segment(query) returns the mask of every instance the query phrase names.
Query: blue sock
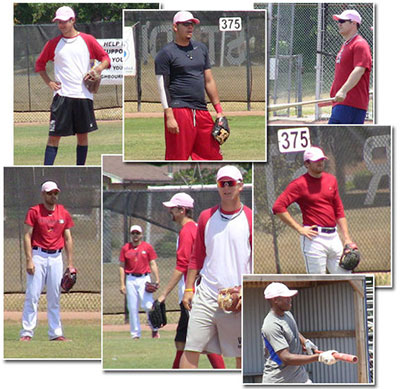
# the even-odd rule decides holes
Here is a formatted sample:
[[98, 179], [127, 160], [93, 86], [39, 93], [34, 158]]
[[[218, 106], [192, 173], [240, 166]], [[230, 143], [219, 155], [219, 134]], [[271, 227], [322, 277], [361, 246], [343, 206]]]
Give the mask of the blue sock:
[[77, 144], [76, 151], [76, 165], [85, 165], [88, 150], [88, 146], [78, 145]]
[[51, 146], [47, 145], [45, 150], [45, 154], [44, 165], [53, 165], [57, 154], [58, 148], [59, 147]]

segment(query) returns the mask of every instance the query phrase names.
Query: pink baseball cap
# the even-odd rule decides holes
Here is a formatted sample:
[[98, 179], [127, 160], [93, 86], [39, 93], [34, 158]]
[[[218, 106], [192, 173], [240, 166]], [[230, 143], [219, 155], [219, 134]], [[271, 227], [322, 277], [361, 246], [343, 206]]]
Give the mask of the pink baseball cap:
[[291, 297], [297, 294], [299, 292], [296, 290], [291, 290], [284, 284], [277, 282], [272, 282], [266, 287], [264, 291], [264, 295], [265, 299], [271, 299], [277, 297]]
[[187, 11], [180, 11], [175, 14], [173, 20], [173, 24], [188, 22], [192, 22], [196, 24], [198, 24], [200, 23], [199, 19], [195, 18], [194, 17], [192, 13]]
[[141, 233], [143, 232], [141, 227], [138, 225], [132, 225], [130, 228], [130, 233], [134, 232], [132, 231], [137, 231]]
[[57, 20], [63, 21], [67, 21], [74, 17], [75, 20], [75, 14], [72, 8], [71, 8], [67, 6], [63, 6], [59, 8], [58, 8], [56, 12], [55, 16], [52, 21], [53, 22], [55, 22]]
[[307, 160], [314, 162], [318, 161], [322, 159], [326, 160], [328, 159], [321, 148], [315, 146], [311, 146], [311, 147], [305, 150], [303, 158], [304, 161], [309, 161]]
[[353, 21], [359, 24], [361, 24], [361, 19], [362, 21], [360, 14], [355, 10], [345, 10], [339, 15], [333, 15], [333, 19], [337, 21], [338, 20], [346, 20]]
[[236, 167], [232, 165], [226, 165], [218, 170], [217, 176], [216, 180], [218, 181], [223, 178], [229, 178], [233, 179], [237, 181], [243, 181], [243, 178], [241, 173], [239, 169]]
[[191, 196], [187, 194], [182, 192], [183, 193], [178, 193], [173, 196], [169, 201], [163, 203], [164, 206], [169, 208], [178, 207], [193, 208], [194, 204], [194, 200]]
[[51, 181], [47, 181], [43, 183], [41, 189], [42, 192], [50, 192], [54, 190], [58, 190], [56, 191], [60, 192], [60, 190], [55, 182]]

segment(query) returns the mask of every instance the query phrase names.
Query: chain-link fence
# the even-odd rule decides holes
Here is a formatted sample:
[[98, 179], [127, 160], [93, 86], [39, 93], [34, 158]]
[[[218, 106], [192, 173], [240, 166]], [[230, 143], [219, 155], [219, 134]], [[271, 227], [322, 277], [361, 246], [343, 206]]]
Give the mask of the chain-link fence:
[[[47, 41], [55, 37], [60, 33], [56, 25], [14, 25], [14, 118], [16, 122], [39, 122], [48, 120], [48, 115], [53, 95], [48, 86], [44, 83], [39, 74], [35, 72], [35, 62]], [[97, 119], [122, 119], [122, 85], [109, 85], [103, 84], [94, 98], [94, 107], [97, 111]], [[122, 22], [96, 22], [89, 24], [76, 24], [77, 30], [94, 36], [98, 39], [122, 39]], [[46, 69], [51, 78], [53, 78], [53, 62], [49, 61]]]
[[[374, 3], [311, 3], [307, 4], [289, 3], [257, 3], [253, 6], [257, 9], [267, 9], [267, 30], [268, 86], [268, 105], [311, 100], [329, 97], [330, 88], [334, 78], [335, 58], [343, 43], [343, 39], [338, 32], [337, 23], [333, 20], [332, 15], [341, 13], [346, 9], [355, 9], [361, 14], [362, 20], [359, 32], [368, 42], [373, 56], [374, 31]], [[273, 117], [296, 115], [297, 117], [312, 116], [316, 119], [320, 119], [330, 112], [330, 108], [322, 108], [312, 105], [272, 112]], [[373, 119], [373, 101], [371, 97], [367, 119]], [[373, 90], [373, 71], [370, 78], [370, 89]]]
[[[44, 181], [51, 180], [56, 181], [60, 188], [59, 202], [69, 211], [75, 224], [71, 229], [74, 246], [74, 263], [78, 271], [77, 283], [68, 295], [63, 293], [62, 300], [62, 310], [67, 311], [100, 310], [101, 276], [101, 211], [100, 206], [101, 194], [101, 169], [92, 167], [72, 168], [55, 167], [51, 168], [27, 167], [6, 167], [4, 171], [4, 277], [5, 309], [12, 311], [22, 310], [24, 296], [26, 284], [26, 263], [23, 244], [24, 228], [24, 222], [27, 211], [32, 206], [42, 202], [41, 193], [41, 185]], [[40, 309], [45, 309], [45, 304], [41, 304]]]
[[[143, 240], [151, 244], [154, 248], [158, 256], [157, 263], [159, 271], [161, 285], [160, 289], [164, 289], [168, 282], [176, 263], [176, 242], [179, 231], [177, 224], [172, 221], [169, 213], [162, 203], [169, 200], [177, 192], [186, 192], [194, 198], [194, 220], [196, 221], [201, 211], [217, 204], [221, 201], [215, 184], [205, 186], [183, 187], [166, 187], [154, 188], [144, 191], [103, 191], [103, 314], [126, 314], [125, 300], [119, 291], [120, 286], [119, 273], [119, 256], [122, 246], [129, 241], [129, 229], [132, 224], [140, 224], [143, 229]], [[177, 290], [175, 289], [166, 300], [167, 311], [179, 311]], [[245, 184], [241, 197], [241, 201], [250, 208], [252, 207], [252, 184]], [[153, 295], [157, 297], [160, 290]]]
[[[226, 11], [221, 12], [213, 11], [198, 11], [193, 14], [201, 23], [194, 28], [193, 39], [204, 43], [208, 48], [213, 75], [217, 85], [219, 96], [224, 105], [224, 109], [235, 111], [255, 109], [265, 110], [265, 11], [244, 11], [240, 12]], [[174, 39], [172, 24], [173, 17], [176, 11], [140, 11], [130, 10], [124, 12], [124, 26], [132, 26], [134, 32], [137, 69], [137, 77], [125, 76], [124, 102], [126, 112], [134, 112], [144, 110], [146, 103], [151, 103], [148, 110], [161, 111], [160, 99], [154, 71], [154, 58], [159, 50]], [[219, 24], [219, 18], [241, 18], [241, 29], [236, 31], [221, 31]]]
[[[349, 227], [350, 236], [358, 245], [362, 256], [362, 260], [356, 272], [391, 272], [391, 128], [387, 126], [365, 126], [353, 127], [309, 126], [311, 144], [321, 146], [329, 158], [325, 170], [336, 176]], [[303, 162], [303, 152], [299, 152], [283, 154], [279, 152], [277, 141], [277, 131], [283, 127], [272, 126], [268, 128], [268, 164], [254, 164], [255, 222], [255, 260], [255, 273], [306, 273], [298, 234], [272, 214], [273, 203], [286, 187], [290, 181], [306, 172]], [[288, 209], [298, 222], [302, 224], [300, 210], [296, 204], [292, 204]]]

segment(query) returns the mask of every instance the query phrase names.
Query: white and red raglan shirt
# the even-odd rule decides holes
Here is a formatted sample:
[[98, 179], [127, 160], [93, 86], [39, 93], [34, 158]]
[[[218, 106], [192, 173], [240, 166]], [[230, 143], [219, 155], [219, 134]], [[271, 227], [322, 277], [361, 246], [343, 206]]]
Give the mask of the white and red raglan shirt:
[[193, 251], [189, 265], [189, 269], [195, 269], [200, 270], [201, 280], [201, 285], [205, 287], [216, 297], [220, 289], [241, 285], [242, 283], [242, 274], [252, 274], [252, 210], [246, 206], [242, 205], [240, 209], [232, 213], [228, 213], [221, 210], [219, 206], [215, 206], [202, 212], [199, 217], [197, 233]]
[[93, 94], [88, 91], [83, 82], [83, 78], [93, 65], [95, 59], [99, 61], [107, 60], [111, 66], [111, 62], [108, 55], [92, 35], [86, 34], [81, 32], [73, 38], [67, 38], [61, 35], [48, 41], [44, 47], [37, 60], [35, 66], [35, 72], [46, 71], [46, 65], [48, 61], [54, 61], [54, 70], [55, 80], [61, 84], [61, 89], [53, 93], [62, 96], [74, 98], [82, 98], [93, 99]]

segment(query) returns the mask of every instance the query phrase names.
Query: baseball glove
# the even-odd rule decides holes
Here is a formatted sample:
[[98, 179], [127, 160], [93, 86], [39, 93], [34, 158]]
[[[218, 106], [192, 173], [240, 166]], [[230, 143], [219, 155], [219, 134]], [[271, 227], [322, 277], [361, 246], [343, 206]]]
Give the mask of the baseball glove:
[[61, 281], [61, 285], [62, 289], [66, 292], [69, 292], [72, 288], [76, 282], [77, 278], [77, 272], [75, 268], [70, 268], [68, 266], [64, 273]]
[[159, 288], [159, 284], [154, 282], [146, 282], [145, 287], [145, 291], [149, 293], [153, 293]]
[[212, 135], [217, 142], [221, 145], [225, 143], [228, 138], [230, 134], [230, 129], [228, 123], [228, 121], [226, 117], [221, 117], [216, 119], [213, 127], [212, 134]]
[[360, 253], [356, 244], [354, 243], [349, 243], [344, 246], [343, 252], [339, 263], [340, 267], [341, 267], [346, 270], [354, 270], [358, 265], [360, 261], [361, 257], [360, 258]]
[[92, 68], [88, 73], [86, 73], [83, 79], [84, 83], [86, 87], [89, 91], [91, 93], [97, 93], [101, 82], [101, 74]]
[[160, 303], [158, 300], [155, 300], [152, 308], [149, 312], [148, 317], [151, 324], [154, 328], [161, 328], [167, 324], [166, 312], [165, 303], [163, 302]]
[[219, 291], [218, 298], [218, 306], [226, 312], [241, 312], [241, 301], [242, 295], [241, 286], [236, 286], [231, 288], [226, 288]]

